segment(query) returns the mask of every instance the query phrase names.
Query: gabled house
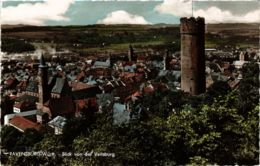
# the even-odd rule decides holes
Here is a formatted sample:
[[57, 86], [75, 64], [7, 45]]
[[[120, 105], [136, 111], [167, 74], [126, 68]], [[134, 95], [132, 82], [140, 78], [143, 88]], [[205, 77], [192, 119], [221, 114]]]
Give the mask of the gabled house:
[[139, 100], [141, 99], [142, 95], [139, 91], [137, 91], [135, 92], [129, 96], [125, 98], [125, 103], [124, 101], [125, 107], [125, 109], [129, 111], [131, 111], [133, 103], [134, 103]]
[[36, 104], [34, 104], [38, 101], [38, 97], [27, 95], [23, 95], [21, 96], [16, 98], [15, 101], [13, 109], [13, 112], [18, 113], [32, 110], [36, 109]]
[[119, 125], [124, 123], [128, 123], [130, 119], [130, 111], [127, 110], [125, 104], [117, 103], [116, 102], [113, 106], [113, 123]]
[[42, 129], [42, 125], [38, 123], [35, 123], [24, 117], [20, 116], [15, 116], [9, 121], [9, 125], [14, 127], [20, 131], [23, 132], [27, 129], [33, 128], [34, 129], [38, 131], [41, 131]]
[[98, 109], [99, 113], [103, 112], [104, 109], [108, 109], [108, 112], [111, 108], [111, 104], [112, 106], [114, 102], [114, 96], [112, 94], [108, 93], [101, 93], [103, 94], [98, 94], [96, 95], [97, 99]]
[[105, 61], [95, 61], [93, 65], [93, 68], [110, 68], [111, 66], [110, 58], [109, 58]]
[[7, 89], [15, 89], [16, 87], [19, 83], [19, 82], [15, 77], [11, 76], [5, 80], [4, 83]]
[[21, 92], [26, 90], [28, 83], [28, 81], [27, 80], [23, 80], [16, 86], [18, 87], [16, 87], [18, 92]]
[[31, 80], [28, 82], [28, 86], [26, 88], [24, 93], [27, 95], [38, 97], [38, 93], [39, 91], [38, 86], [38, 82], [35, 80]]
[[87, 110], [85, 109], [91, 109], [91, 111], [97, 111], [98, 107], [97, 104], [97, 100], [96, 95], [102, 93], [102, 91], [99, 86], [88, 86], [87, 88], [76, 90], [78, 89], [73, 90], [72, 93], [73, 100], [75, 104], [75, 113], [79, 116], [80, 116], [80, 112], [85, 111]]
[[111, 76], [111, 69], [109, 68], [93, 68], [91, 69], [86, 72], [86, 75], [92, 75], [94, 79], [102, 77], [106, 78], [110, 78]]
[[59, 116], [56, 117], [52, 120], [49, 122], [48, 123], [49, 126], [55, 129], [54, 130], [55, 135], [59, 135], [63, 133], [63, 130], [66, 123], [66, 118]]

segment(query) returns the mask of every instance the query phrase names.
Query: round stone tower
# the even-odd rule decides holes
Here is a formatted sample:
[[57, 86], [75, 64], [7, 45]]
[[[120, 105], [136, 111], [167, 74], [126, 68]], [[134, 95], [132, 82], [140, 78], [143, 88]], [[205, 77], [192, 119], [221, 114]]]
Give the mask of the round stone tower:
[[180, 20], [181, 46], [181, 89], [186, 92], [188, 92], [193, 95], [197, 95], [205, 92], [206, 83], [205, 78], [205, 26], [205, 22], [204, 18], [199, 17], [197, 18], [192, 17], [190, 18], [181, 18]]

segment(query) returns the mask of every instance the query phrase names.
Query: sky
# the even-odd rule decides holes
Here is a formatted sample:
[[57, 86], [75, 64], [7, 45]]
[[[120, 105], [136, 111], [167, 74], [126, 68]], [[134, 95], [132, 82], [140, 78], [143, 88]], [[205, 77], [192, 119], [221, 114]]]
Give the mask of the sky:
[[193, 0], [195, 1], [187, 0], [125, 0], [65, 0], [25, 1], [4, 0], [2, 3], [1, 16], [1, 24], [18, 24], [41, 25], [79, 25], [102, 24], [157, 24], [161, 23], [172, 24], [179, 24], [180, 17], [200, 16], [205, 18], [206, 23], [260, 23], [260, 0]]

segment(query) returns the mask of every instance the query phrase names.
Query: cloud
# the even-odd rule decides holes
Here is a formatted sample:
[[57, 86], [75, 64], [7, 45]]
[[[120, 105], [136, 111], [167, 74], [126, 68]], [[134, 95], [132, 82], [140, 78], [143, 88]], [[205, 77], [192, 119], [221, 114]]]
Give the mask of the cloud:
[[[212, 6], [205, 9], [198, 9], [193, 12], [194, 16], [199, 16], [204, 17], [206, 22], [209, 23], [252, 23], [259, 22], [260, 20], [260, 9], [256, 9], [252, 11], [248, 11], [247, 13], [243, 14], [235, 14], [231, 12], [233, 11], [228, 10], [224, 10], [219, 8], [215, 6]], [[192, 5], [191, 0], [164, 0], [164, 2], [160, 4], [155, 7], [155, 11], [165, 14], [171, 14], [175, 16], [184, 17], [184, 16], [188, 17], [192, 15]], [[243, 7], [242, 5], [241, 8]]]
[[51, 21], [67, 21], [70, 19], [64, 16], [64, 15], [72, 3], [74, 3], [74, 0], [47, 0], [43, 2], [31, 3], [23, 3], [16, 6], [10, 6], [2, 8], [1, 15], [1, 24], [19, 24], [40, 25], [44, 25], [45, 22], [50, 20]]
[[192, 7], [191, 3], [192, 4], [190, 0], [164, 0], [164, 2], [163, 3], [156, 6], [155, 9], [157, 11], [160, 13], [171, 14], [177, 16], [183, 17], [185, 16], [189, 16], [193, 13], [191, 11]]
[[194, 13], [195, 16], [203, 16], [208, 23], [220, 23], [224, 22], [233, 23], [250, 23], [259, 22], [260, 16], [260, 10], [255, 10], [242, 15], [235, 15], [231, 12], [227, 10], [222, 10], [216, 7], [211, 7], [205, 10], [199, 9], [201, 10], [196, 10]]
[[97, 21], [98, 24], [150, 24], [144, 18], [144, 17], [138, 15], [134, 15], [127, 12], [123, 10], [120, 10], [109, 13], [106, 17], [106, 18]]

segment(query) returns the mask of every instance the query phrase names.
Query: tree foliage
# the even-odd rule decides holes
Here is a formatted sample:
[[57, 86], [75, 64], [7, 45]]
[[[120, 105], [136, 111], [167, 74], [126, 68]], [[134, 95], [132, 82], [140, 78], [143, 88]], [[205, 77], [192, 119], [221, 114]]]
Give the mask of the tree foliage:
[[13, 127], [11, 126], [3, 126], [1, 130], [1, 146], [7, 150], [10, 151], [15, 150], [15, 145], [22, 136], [22, 133]]
[[258, 64], [254, 63], [249, 63], [242, 67], [243, 78], [240, 83], [238, 90], [238, 98], [237, 106], [239, 110], [242, 114], [246, 115], [248, 111], [252, 110], [259, 102], [259, 68]]
[[170, 130], [167, 134], [166, 137], [172, 147], [176, 150], [175, 154], [182, 154], [181, 156], [176, 158], [177, 164], [186, 164], [188, 158], [192, 159], [191, 161], [196, 158], [205, 159], [212, 164], [216, 163], [219, 164], [256, 164], [258, 156], [258, 139], [257, 135], [252, 134], [257, 133], [256, 128], [258, 122], [257, 111], [256, 113], [257, 108], [250, 111], [250, 118], [240, 115], [237, 109], [229, 106], [230, 100], [234, 99], [234, 94], [229, 94], [222, 100], [217, 100], [211, 105], [205, 105], [200, 109], [196, 109], [189, 106], [186, 106], [180, 113], [171, 115], [168, 119], [167, 123]]
[[2, 40], [2, 44], [1, 49], [3, 52], [12, 53], [18, 53], [34, 51], [35, 49], [35, 48], [32, 44], [28, 43], [23, 40], [13, 39], [7, 38], [3, 38]]

